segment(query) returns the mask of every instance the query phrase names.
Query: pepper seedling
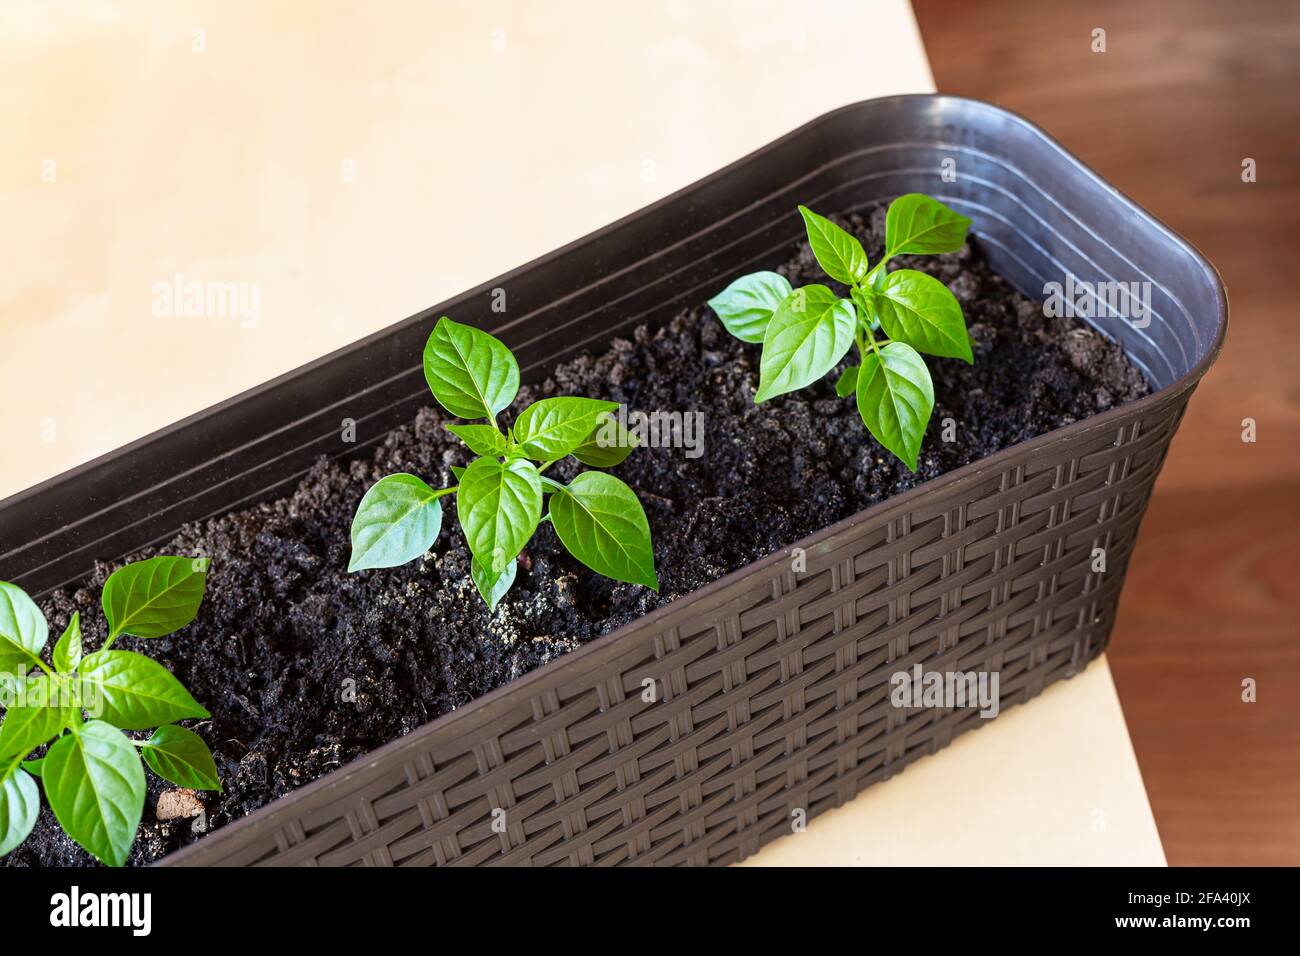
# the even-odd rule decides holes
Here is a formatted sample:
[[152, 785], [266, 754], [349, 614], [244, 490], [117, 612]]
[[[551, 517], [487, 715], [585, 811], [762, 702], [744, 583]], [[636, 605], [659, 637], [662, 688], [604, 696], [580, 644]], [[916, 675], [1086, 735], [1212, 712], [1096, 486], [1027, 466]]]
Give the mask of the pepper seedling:
[[423, 355], [424, 376], [437, 402], [452, 415], [479, 423], [445, 425], [475, 456], [465, 468], [452, 467], [456, 485], [435, 490], [417, 476], [403, 473], [382, 477], [363, 496], [352, 523], [349, 571], [400, 566], [430, 551], [442, 527], [442, 498], [455, 493], [458, 520], [471, 552], [471, 578], [492, 611], [516, 578], [517, 558], [543, 520], [551, 522], [562, 545], [583, 565], [604, 576], [658, 590], [649, 525], [637, 495], [622, 480], [601, 471], [584, 471], [565, 486], [543, 473], [567, 455], [590, 467], [609, 468], [624, 462], [637, 442], [611, 415], [618, 403], [579, 397], [548, 397], [529, 406], [504, 431], [496, 419], [515, 399], [520, 383], [519, 366], [510, 350], [492, 335], [442, 316], [429, 336]]
[[894, 255], [950, 253], [962, 249], [971, 220], [927, 196], [913, 192], [891, 202], [886, 215], [886, 245], [881, 259], [872, 267], [860, 240], [826, 218], [799, 205], [814, 256], [828, 276], [849, 288], [850, 298], [841, 298], [825, 285], [815, 284], [793, 289], [786, 278], [774, 272], [758, 272], [739, 277], [708, 303], [730, 333], [745, 342], [763, 344], [756, 404], [812, 384], [830, 372], [856, 343], [860, 362], [845, 369], [834, 387], [841, 398], [855, 395], [858, 411], [870, 434], [915, 472], [919, 449], [934, 406], [933, 382], [921, 354], [974, 361], [961, 305], [942, 282], [923, 272], [907, 269], [887, 271], [885, 266]]
[[[7, 710], [0, 726], [0, 857], [24, 842], [34, 826], [41, 805], [34, 777], [41, 778], [50, 807], [67, 836], [104, 863], [123, 866], [136, 835], [145, 802], [146, 784], [141, 758], [158, 776], [185, 788], [220, 791], [215, 760], [200, 735], [173, 722], [189, 718], [211, 716], [169, 671], [148, 656], [111, 648], [118, 637], [159, 638], [193, 622], [205, 591], [207, 559], [162, 556], [124, 566], [107, 579], [100, 599], [110, 633], [100, 649], [84, 656], [79, 612], [75, 613], [53, 649], [50, 666], [41, 657], [48, 640], [48, 623], [36, 603], [18, 586], [0, 581], [0, 695]], [[156, 729], [148, 739], [134, 739], [123, 732]], [[53, 740], [42, 758], [27, 759], [37, 747]]]

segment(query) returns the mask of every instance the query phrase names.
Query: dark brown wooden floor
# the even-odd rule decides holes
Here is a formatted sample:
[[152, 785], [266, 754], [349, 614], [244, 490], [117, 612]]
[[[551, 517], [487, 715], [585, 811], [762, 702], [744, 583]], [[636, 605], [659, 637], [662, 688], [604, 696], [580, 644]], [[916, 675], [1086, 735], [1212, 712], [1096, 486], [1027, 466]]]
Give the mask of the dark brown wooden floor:
[[[1170, 864], [1300, 864], [1300, 340], [1300, 2], [971, 2], [967, 0], [913, 0], [939, 91], [992, 100], [1037, 122], [1122, 190], [1198, 246], [1219, 270], [1228, 289], [1232, 319], [1225, 353], [1195, 394], [1158, 485], [1133, 561], [1108, 657]], [[1241, 442], [1242, 418], [1258, 420], [1258, 443]], [[1244, 678], [1257, 681], [1258, 703], [1241, 702]], [[1256, 159], [1258, 182], [1242, 183], [1242, 160]], [[1106, 30], [1106, 53], [1091, 52], [1092, 30]]]

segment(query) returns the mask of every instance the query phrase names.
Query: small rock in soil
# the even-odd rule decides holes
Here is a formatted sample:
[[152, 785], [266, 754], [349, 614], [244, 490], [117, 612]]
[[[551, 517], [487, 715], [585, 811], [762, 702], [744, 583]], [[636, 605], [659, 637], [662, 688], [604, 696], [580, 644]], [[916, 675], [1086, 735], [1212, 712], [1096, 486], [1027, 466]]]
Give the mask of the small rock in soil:
[[204, 804], [198, 793], [191, 789], [184, 788], [172, 790], [166, 790], [159, 795], [156, 808], [156, 818], [160, 821], [165, 821], [195, 817], [204, 811]]

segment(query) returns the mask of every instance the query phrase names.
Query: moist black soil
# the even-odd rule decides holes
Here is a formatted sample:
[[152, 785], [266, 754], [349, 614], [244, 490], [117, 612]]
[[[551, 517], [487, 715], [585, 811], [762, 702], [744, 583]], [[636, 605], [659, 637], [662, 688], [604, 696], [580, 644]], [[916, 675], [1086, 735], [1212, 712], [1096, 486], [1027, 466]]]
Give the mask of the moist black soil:
[[[405, 470], [441, 487], [453, 483], [448, 466], [466, 464], [466, 451], [442, 426], [450, 417], [434, 406], [391, 434], [371, 459], [342, 463], [322, 458], [291, 496], [185, 528], [170, 544], [151, 552], [209, 556], [213, 563], [199, 619], [176, 636], [153, 641], [123, 639], [118, 646], [146, 653], [167, 665], [214, 715], [191, 725], [213, 748], [225, 791], [201, 795], [206, 813], [195, 819], [158, 822], [157, 797], [172, 787], [150, 774], [149, 797], [131, 863], [145, 864], [564, 654], [726, 574], [877, 502], [1011, 445], [1147, 394], [1149, 386], [1116, 345], [1074, 320], [1050, 317], [988, 268], [974, 244], [940, 257], [904, 257], [896, 264], [929, 272], [946, 283], [964, 306], [977, 362], [931, 359], [936, 404], [915, 475], [868, 436], [852, 402], [834, 396], [835, 373], [808, 389], [755, 406], [760, 347], [734, 340], [702, 302], [660, 330], [641, 328], [603, 353], [573, 360], [541, 385], [522, 389], [512, 414], [540, 397], [573, 394], [614, 400], [634, 411], [699, 411], [704, 413], [704, 454], [690, 459], [682, 448], [639, 448], [614, 472], [636, 489], [650, 519], [661, 592], [593, 575], [566, 554], [546, 523], [521, 557], [516, 583], [494, 613], [489, 613], [469, 578], [470, 556], [451, 510], [431, 554], [403, 568], [347, 574], [350, 522], [362, 494], [380, 476]], [[99, 590], [116, 565], [102, 564], [80, 590], [52, 595], [42, 606], [56, 635], [79, 609], [88, 649], [105, 637]], [[46, 807], [31, 838], [4, 861], [9, 864], [89, 864], [95, 862], [63, 835]], [[826, 281], [805, 244], [771, 265], [797, 285]], [[883, 208], [869, 216], [840, 220], [875, 254], [883, 246]], [[571, 459], [552, 470], [563, 481], [580, 468]], [[944, 419], [955, 423], [955, 441], [941, 440]]]

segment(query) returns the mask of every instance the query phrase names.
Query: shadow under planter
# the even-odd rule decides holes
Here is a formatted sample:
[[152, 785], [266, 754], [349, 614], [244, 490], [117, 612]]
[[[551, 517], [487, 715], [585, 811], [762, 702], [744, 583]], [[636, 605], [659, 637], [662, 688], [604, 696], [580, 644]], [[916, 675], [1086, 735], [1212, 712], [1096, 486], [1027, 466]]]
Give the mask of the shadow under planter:
[[515, 351], [527, 380], [540, 380], [557, 364], [697, 304], [738, 275], [762, 266], [799, 237], [796, 203], [843, 215], [907, 192], [925, 192], [971, 218], [988, 261], [1017, 288], [1038, 298], [1050, 282], [1150, 282], [1149, 308], [1137, 322], [1102, 300], [1089, 322], [1120, 345], [1157, 391], [1144, 398], [1015, 446], [872, 507], [621, 628], [439, 719], [165, 858], [165, 864], [726, 864], [791, 830], [792, 815], [816, 816], [980, 723], [978, 707], [895, 707], [890, 677], [899, 672], [996, 673], [1000, 709], [1029, 699], [1100, 654], [1109, 636], [1127, 563], [1151, 489], [1191, 392], [1222, 346], [1228, 308], [1220, 281], [1200, 255], [1024, 120], [986, 104], [941, 95], [867, 101], [830, 113], [701, 182], [584, 239], [354, 345], [1, 503], [6, 538], [0, 576], [38, 595], [86, 576], [95, 559], [118, 557], [172, 537], [181, 525], [287, 493], [321, 454], [336, 455], [339, 418], [346, 413], [370, 439], [349, 450], [358, 455], [429, 401], [418, 357], [436, 316], [471, 311], [493, 287], [511, 288], [511, 316], [488, 328]]

